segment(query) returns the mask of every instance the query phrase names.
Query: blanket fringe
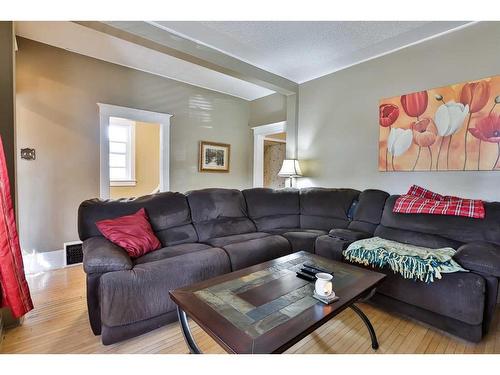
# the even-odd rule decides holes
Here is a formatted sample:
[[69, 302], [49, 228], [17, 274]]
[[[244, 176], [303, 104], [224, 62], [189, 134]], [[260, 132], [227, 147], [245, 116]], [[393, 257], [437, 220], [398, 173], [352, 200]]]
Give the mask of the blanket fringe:
[[382, 268], [388, 266], [392, 269], [394, 273], [399, 273], [403, 278], [422, 281], [428, 283], [432, 282], [436, 279], [441, 279], [441, 270], [448, 267], [448, 262], [440, 262], [431, 256], [425, 259], [419, 257], [407, 255], [402, 255], [389, 251], [384, 248], [380, 248], [375, 251], [366, 249], [362, 247], [345, 250], [343, 254], [346, 260], [369, 266]]

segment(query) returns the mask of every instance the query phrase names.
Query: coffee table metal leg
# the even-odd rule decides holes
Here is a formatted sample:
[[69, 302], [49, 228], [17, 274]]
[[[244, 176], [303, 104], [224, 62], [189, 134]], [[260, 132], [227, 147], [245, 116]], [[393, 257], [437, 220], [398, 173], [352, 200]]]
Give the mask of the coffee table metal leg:
[[372, 347], [375, 351], [379, 346], [375, 331], [371, 323], [368, 318], [363, 312], [360, 308], [353, 304], [349, 306], [352, 310], [354, 310], [363, 321], [367, 327], [370, 334], [372, 343]]
[[178, 317], [181, 327], [182, 332], [186, 343], [189, 349], [191, 354], [202, 354], [201, 350], [199, 348], [196, 344], [192, 335], [191, 331], [189, 327], [187, 314], [178, 306], [177, 305], [177, 309]]

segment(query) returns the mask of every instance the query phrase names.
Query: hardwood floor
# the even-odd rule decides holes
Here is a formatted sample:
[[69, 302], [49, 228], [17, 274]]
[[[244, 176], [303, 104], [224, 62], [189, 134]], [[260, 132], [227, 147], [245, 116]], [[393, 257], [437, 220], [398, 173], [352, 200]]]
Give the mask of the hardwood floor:
[[[171, 324], [139, 337], [109, 346], [102, 346], [100, 339], [92, 334], [87, 320], [85, 289], [85, 276], [81, 266], [66, 268], [28, 276], [36, 309], [27, 315], [22, 325], [7, 331], [0, 352], [6, 353], [186, 353], [187, 349], [177, 323]], [[374, 325], [380, 344], [379, 350], [375, 352], [371, 348], [369, 335], [361, 320], [349, 308], [292, 347], [286, 353], [457, 353], [500, 353], [500, 307], [497, 312], [489, 335], [480, 344], [472, 344], [410, 320], [390, 314], [366, 304], [360, 304]], [[193, 322], [192, 329], [195, 337], [201, 349], [207, 353], [224, 353], [223, 349], [198, 327]]]

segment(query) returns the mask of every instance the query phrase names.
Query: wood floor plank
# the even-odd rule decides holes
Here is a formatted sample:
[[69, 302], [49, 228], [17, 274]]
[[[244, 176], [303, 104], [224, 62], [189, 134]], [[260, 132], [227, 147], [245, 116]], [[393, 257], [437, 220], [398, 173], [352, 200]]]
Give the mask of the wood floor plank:
[[387, 352], [390, 353], [396, 353], [397, 350], [402, 342], [408, 335], [411, 328], [411, 321], [405, 319], [399, 327], [399, 329], [395, 330], [389, 339], [388, 342]]
[[497, 309], [496, 320], [496, 325], [492, 325], [492, 328], [496, 327], [497, 328], [493, 330], [492, 334], [495, 338], [494, 352], [496, 353], [500, 353], [500, 334], [498, 334], [500, 331], [500, 315]]
[[415, 350], [414, 354], [424, 354], [431, 342], [434, 335], [434, 331], [430, 329], [428, 329], [424, 337], [420, 343]]
[[447, 354], [454, 354], [456, 348], [457, 342], [458, 341], [452, 340], [454, 341], [450, 341], [444, 353]]
[[320, 351], [330, 353], [338, 353], [342, 345], [344, 345], [346, 336], [356, 322], [356, 315], [350, 310], [346, 310], [339, 315], [338, 325], [332, 326], [331, 320], [325, 330], [318, 333], [315, 332], [308, 336], [311, 338], [298, 352], [308, 353], [312, 353]]
[[[85, 275], [81, 265], [27, 276], [32, 293], [35, 309], [26, 316], [21, 326], [7, 330], [0, 351], [6, 353], [159, 353], [181, 354], [188, 352], [178, 324], [173, 323], [135, 338], [107, 346], [102, 345], [99, 336], [94, 336], [90, 329], [87, 315]], [[455, 353], [500, 353], [500, 311], [498, 307], [489, 333], [481, 343], [475, 344], [464, 341], [422, 324], [387, 312], [367, 304], [358, 304], [369, 318], [376, 331], [380, 346], [376, 352], [372, 350], [370, 338], [366, 327], [359, 317], [349, 308], [289, 349], [286, 353]], [[192, 331], [197, 342], [203, 352], [213, 354], [226, 352], [194, 322], [190, 322]]]
[[388, 349], [390, 345], [390, 339], [399, 326], [403, 324], [404, 320], [398, 317], [386, 314], [386, 327], [378, 337], [380, 343], [380, 347], [377, 353], [389, 353]]
[[456, 347], [455, 350], [454, 354], [464, 354], [465, 350], [465, 343], [463, 342], [459, 342]]
[[[353, 340], [353, 342], [350, 346], [346, 348], [345, 352], [354, 353], [364, 353], [367, 347], [371, 348], [371, 338], [368, 330], [364, 322], [361, 327], [361, 334], [357, 340]], [[381, 311], [371, 311], [368, 316], [376, 332], [380, 324], [382, 317]]]
[[434, 334], [431, 340], [431, 341], [426, 349], [425, 354], [434, 354], [438, 345], [439, 345], [441, 338], [438, 332], [434, 332]]
[[475, 345], [474, 348], [474, 353], [477, 354], [483, 354], [485, 352], [485, 348], [486, 344], [485, 341], [481, 341], [481, 342]]
[[[364, 323], [358, 315], [349, 309], [350, 314], [352, 314], [352, 321], [348, 324], [346, 333], [336, 349], [336, 353], [356, 352], [359, 346], [369, 347], [371, 350], [371, 343], [364, 345], [365, 340], [370, 339], [369, 333]], [[378, 326], [379, 316], [379, 312], [366, 304], [358, 304], [358, 307], [360, 307], [370, 319], [375, 328]]]
[[424, 338], [428, 330], [427, 328], [421, 325], [414, 325], [410, 334], [406, 337], [398, 351], [398, 353], [404, 353], [406, 354], [415, 353], [417, 348], [421, 342]]

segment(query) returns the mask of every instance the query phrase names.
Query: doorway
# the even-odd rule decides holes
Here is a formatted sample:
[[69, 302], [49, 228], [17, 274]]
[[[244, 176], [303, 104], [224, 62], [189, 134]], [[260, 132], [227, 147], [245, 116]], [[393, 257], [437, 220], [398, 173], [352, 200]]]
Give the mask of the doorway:
[[269, 135], [264, 139], [264, 145], [263, 172], [264, 174], [263, 187], [276, 189], [285, 187], [285, 182], [286, 178], [278, 176], [278, 173], [282, 165], [286, 155], [286, 133], [282, 132]]
[[277, 176], [286, 153], [286, 121], [263, 125], [252, 128], [254, 135], [254, 152], [253, 175], [253, 187], [271, 187], [275, 188], [284, 187], [284, 180]]
[[106, 104], [98, 103], [100, 115], [100, 195], [101, 199], [133, 197], [169, 190], [170, 121], [172, 115]]

